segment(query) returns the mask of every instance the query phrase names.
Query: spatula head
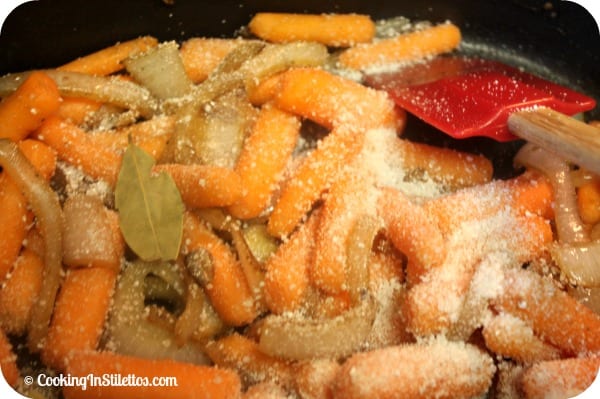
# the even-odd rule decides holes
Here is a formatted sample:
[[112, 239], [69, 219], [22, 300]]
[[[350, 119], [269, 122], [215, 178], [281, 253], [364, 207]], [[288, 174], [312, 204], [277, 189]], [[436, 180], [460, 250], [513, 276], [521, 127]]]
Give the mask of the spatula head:
[[393, 72], [369, 75], [364, 79], [367, 85], [388, 91], [392, 99], [401, 107], [442, 131], [456, 138], [465, 138], [473, 136], [487, 136], [499, 141], [506, 141], [516, 139], [507, 128], [507, 118], [512, 112], [538, 106], [548, 107], [567, 115], [572, 115], [595, 108], [595, 99], [496, 61], [461, 57], [437, 57], [432, 60], [398, 69]]

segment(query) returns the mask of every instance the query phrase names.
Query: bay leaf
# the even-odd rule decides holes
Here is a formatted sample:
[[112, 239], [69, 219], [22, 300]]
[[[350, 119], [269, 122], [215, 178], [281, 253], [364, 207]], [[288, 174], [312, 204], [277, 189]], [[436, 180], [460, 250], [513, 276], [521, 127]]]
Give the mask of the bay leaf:
[[155, 175], [151, 170], [155, 162], [153, 158], [140, 148], [130, 143], [124, 155], [115, 190], [115, 202], [120, 218], [120, 227], [125, 240], [129, 247], [142, 259], [146, 261], [163, 260], [174, 260], [178, 255], [182, 238], [184, 205], [179, 192], [171, 176], [164, 172]]

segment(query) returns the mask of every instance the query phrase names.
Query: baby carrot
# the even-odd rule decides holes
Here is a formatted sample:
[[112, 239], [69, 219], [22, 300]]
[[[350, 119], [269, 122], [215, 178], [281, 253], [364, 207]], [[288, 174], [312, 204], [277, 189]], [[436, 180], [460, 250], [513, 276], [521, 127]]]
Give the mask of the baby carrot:
[[295, 116], [270, 106], [263, 106], [251, 132], [245, 142], [235, 167], [235, 171], [240, 176], [243, 189], [241, 197], [232, 205], [228, 209], [233, 216], [244, 219], [256, 217], [262, 213], [269, 203], [273, 192], [281, 176], [291, 157], [299, 136], [300, 128], [300, 120]]
[[207, 273], [210, 279], [204, 288], [212, 304], [222, 320], [228, 324], [237, 326], [249, 323], [256, 318], [257, 312], [253, 294], [248, 285], [239, 262], [229, 247], [218, 237], [204, 225], [196, 215], [188, 212], [184, 216], [183, 246], [182, 253], [187, 254], [199, 249], [207, 250], [212, 260], [210, 269]]
[[93, 100], [81, 97], [64, 97], [57, 111], [56, 116], [76, 125], [80, 125], [85, 122], [86, 118], [101, 107], [101, 103]]
[[515, 269], [505, 271], [502, 293], [492, 301], [496, 308], [514, 315], [530, 322], [534, 333], [547, 342], [571, 354], [583, 354], [597, 352], [600, 348], [600, 316], [566, 293], [558, 289], [549, 281], [531, 271]]
[[19, 142], [18, 146], [21, 151], [29, 161], [46, 180], [50, 180], [54, 173], [56, 168], [57, 157], [56, 152], [52, 148], [40, 141], [35, 139], [26, 139]]
[[117, 276], [117, 272], [108, 268], [94, 267], [69, 270], [61, 287], [56, 303], [52, 319], [44, 347], [41, 354], [44, 363], [58, 370], [63, 370], [72, 352], [83, 350], [95, 350], [98, 346], [105, 322]]
[[398, 116], [393, 103], [386, 93], [374, 90], [354, 81], [335, 75], [320, 69], [305, 68], [289, 69], [281, 75], [281, 84], [274, 100], [276, 106], [286, 111], [291, 112], [312, 120], [328, 128], [343, 128], [353, 131], [362, 131], [372, 128], [385, 127], [396, 128], [399, 123]]
[[36, 71], [31, 73], [17, 89], [14, 93], [4, 99], [0, 104], [0, 118], [3, 122], [2, 130], [0, 133], [0, 138], [9, 138], [15, 142], [24, 138], [41, 125], [42, 121], [57, 111], [60, 103], [60, 95], [56, 83], [45, 73]]
[[121, 163], [121, 157], [108, 149], [99, 146], [93, 141], [93, 136], [69, 122], [62, 120], [57, 117], [51, 117], [46, 120], [36, 132], [36, 137], [43, 142], [55, 149], [60, 159], [79, 167], [87, 174], [94, 178], [104, 180], [112, 186], [115, 184], [119, 171]]
[[206, 79], [227, 54], [240, 44], [243, 43], [243, 40], [233, 39], [210, 38], [196, 37], [187, 40], [183, 42], [180, 48], [180, 54], [187, 76], [195, 83], [199, 83]]
[[318, 359], [314, 360], [300, 362], [294, 367], [295, 385], [295, 390], [299, 393], [300, 397], [308, 399], [327, 399], [333, 397], [332, 384], [338, 371], [340, 370], [340, 366], [338, 362], [332, 359]]
[[335, 176], [342, 171], [349, 162], [360, 150], [364, 141], [364, 136], [344, 129], [333, 131], [320, 141], [317, 147], [306, 157], [290, 179], [285, 185], [278, 200], [275, 205], [268, 222], [268, 230], [270, 234], [280, 237], [288, 235], [296, 226], [330, 185]]
[[3, 375], [9, 386], [16, 387], [20, 374], [16, 364], [16, 356], [12, 350], [12, 346], [9, 341], [8, 338], [2, 330], [0, 330], [0, 368]]
[[76, 72], [103, 76], [118, 72], [124, 68], [123, 61], [128, 58], [135, 55], [146, 51], [158, 45], [157, 39], [150, 36], [143, 36], [107, 47], [91, 54], [76, 59], [57, 68], [64, 71]]
[[375, 33], [375, 25], [369, 16], [356, 14], [304, 14], [282, 13], [269, 13], [264, 12], [255, 14], [248, 26], [251, 32], [262, 39], [272, 42], [281, 43], [296, 41], [303, 41], [318, 42], [328, 46], [345, 47], [352, 46], [358, 43], [364, 43], [372, 40]]
[[346, 50], [340, 55], [339, 60], [343, 66], [354, 69], [362, 69], [389, 64], [414, 61], [454, 50], [459, 44], [461, 40], [461, 33], [458, 27], [450, 23], [445, 23], [387, 39], [383, 39], [376, 42], [359, 45]]
[[241, 395], [241, 383], [237, 374], [230, 370], [213, 367], [197, 365], [169, 360], [154, 360], [121, 355], [109, 352], [77, 351], [70, 356], [66, 371], [70, 376], [82, 378], [90, 376], [100, 378], [104, 375], [119, 376], [126, 378], [132, 376], [146, 380], [150, 383], [146, 386], [126, 386], [122, 383], [87, 385], [85, 390], [78, 386], [64, 387], [63, 391], [65, 399], [117, 399], [128, 398], [161, 399], [167, 398], [178, 399], [238, 399]]
[[44, 265], [42, 259], [32, 251], [25, 249], [16, 261], [13, 269], [9, 276], [4, 283], [0, 292], [0, 324], [3, 330], [12, 334], [23, 334], [25, 331], [29, 322], [30, 314], [31, 310], [35, 303], [42, 284], [42, 277]]
[[182, 199], [186, 205], [192, 208], [201, 208], [229, 206], [236, 203], [242, 197], [242, 183], [239, 175], [234, 171], [227, 168], [210, 165], [190, 164], [192, 165], [176, 164], [160, 164], [153, 168], [154, 173], [163, 171], [169, 174], [173, 179], [181, 194]]
[[19, 254], [24, 239], [26, 235], [28, 215], [27, 208], [27, 202], [24, 196], [18, 187], [6, 173], [0, 173], [0, 208], [3, 212], [0, 212], [0, 244], [0, 281], [4, 280], [5, 277], [12, 267]]
[[577, 201], [579, 213], [583, 222], [590, 224], [597, 224], [600, 220], [600, 178], [596, 178], [583, 184], [577, 189]]
[[262, 105], [272, 100], [280, 89], [281, 79], [283, 73], [278, 73], [270, 76], [260, 81], [258, 84], [247, 89], [248, 93], [248, 98], [251, 103], [256, 106]]
[[274, 313], [278, 314], [298, 309], [306, 295], [309, 285], [308, 269], [313, 257], [315, 231], [318, 224], [318, 213], [313, 213], [290, 237], [287, 241], [280, 245], [276, 252], [270, 257], [265, 265], [265, 285], [264, 289], [267, 306]]
[[522, 388], [525, 394], [526, 399], [567, 398], [574, 398], [591, 386], [597, 375], [600, 368], [600, 358], [596, 357], [589, 358], [572, 358], [541, 362], [534, 365], [525, 371], [522, 377]]

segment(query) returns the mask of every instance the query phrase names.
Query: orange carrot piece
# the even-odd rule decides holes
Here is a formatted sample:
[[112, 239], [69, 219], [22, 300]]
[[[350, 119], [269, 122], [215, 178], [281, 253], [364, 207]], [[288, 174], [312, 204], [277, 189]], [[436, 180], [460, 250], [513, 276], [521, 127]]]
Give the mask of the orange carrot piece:
[[272, 382], [267, 381], [253, 385], [247, 389], [243, 396], [243, 399], [287, 399], [290, 397], [286, 391], [280, 386]]
[[319, 142], [318, 147], [308, 155], [286, 183], [277, 202], [270, 216], [268, 224], [268, 230], [270, 234], [280, 237], [288, 235], [312, 207], [314, 203], [329, 186], [337, 174], [341, 172], [350, 161], [360, 150], [364, 141], [364, 135], [354, 133], [346, 130], [340, 129], [332, 132]]
[[240, 175], [243, 192], [241, 196], [228, 210], [235, 217], [247, 219], [259, 216], [270, 203], [271, 197], [281, 176], [291, 157], [300, 133], [300, 120], [295, 116], [266, 105], [261, 110], [249, 136], [245, 142], [234, 170]]
[[313, 399], [327, 399], [333, 397], [332, 384], [340, 368], [339, 364], [336, 360], [330, 359], [317, 359], [298, 363], [294, 368], [296, 390], [302, 398]]
[[160, 164], [153, 168], [154, 173], [163, 171], [169, 174], [173, 179], [181, 194], [183, 202], [191, 208], [202, 208], [228, 206], [237, 202], [242, 197], [242, 183], [238, 174], [231, 169], [210, 165], [190, 164], [192, 165], [176, 164]]
[[590, 224], [595, 224], [600, 222], [600, 178], [596, 178], [583, 184], [577, 190], [577, 201], [579, 213], [583, 222]]
[[57, 300], [45, 344], [41, 354], [44, 363], [58, 370], [64, 370], [71, 353], [81, 350], [95, 350], [98, 346], [105, 322], [117, 277], [117, 272], [107, 268], [90, 267], [69, 270], [61, 287]]
[[502, 293], [493, 302], [494, 306], [498, 309], [529, 321], [535, 334], [547, 342], [571, 354], [583, 354], [597, 352], [600, 348], [600, 316], [565, 292], [558, 289], [549, 281], [531, 271], [523, 270], [505, 270]]
[[369, 16], [356, 14], [304, 14], [282, 13], [270, 13], [262, 12], [255, 15], [248, 25], [251, 32], [262, 39], [272, 42], [283, 43], [298, 41], [308, 41], [321, 43], [328, 46], [345, 47], [352, 46], [358, 43], [363, 43], [371, 41], [375, 34], [375, 25]]
[[281, 75], [281, 82], [280, 89], [274, 100], [276, 106], [286, 111], [291, 112], [312, 120], [328, 128], [343, 128], [353, 131], [364, 131], [371, 128], [396, 128], [399, 123], [399, 117], [394, 105], [385, 92], [375, 90], [358, 83], [319, 69], [305, 68], [289, 69]]
[[116, 399], [129, 398], [162, 399], [166, 398], [179, 399], [237, 399], [241, 397], [241, 383], [237, 374], [230, 370], [198, 365], [170, 360], [154, 360], [121, 355], [109, 352], [89, 352], [77, 351], [69, 359], [66, 371], [70, 376], [82, 378], [92, 375], [96, 378], [101, 378], [105, 375], [133, 376], [148, 380], [149, 386], [125, 386], [116, 384], [108, 385], [104, 384], [88, 385], [84, 391], [79, 387], [67, 387], [63, 388], [65, 399]]
[[491, 358], [474, 346], [460, 342], [452, 342], [441, 339], [417, 344], [391, 347], [373, 351], [355, 354], [343, 364], [334, 381], [333, 391], [336, 397], [348, 399], [369, 398], [389, 399], [394, 398], [469, 398], [483, 396], [491, 384], [495, 368]]
[[183, 42], [180, 48], [180, 54], [187, 76], [195, 83], [199, 83], [206, 79], [227, 54], [240, 44], [243, 43], [243, 40], [235, 39], [207, 38], [195, 37], [197, 38], [191, 38]]
[[81, 125], [86, 119], [86, 117], [90, 115], [101, 107], [101, 103], [90, 99], [79, 97], [64, 97], [55, 115], [76, 125]]
[[278, 73], [270, 76], [260, 81], [258, 85], [254, 85], [248, 89], [248, 98], [251, 103], [256, 106], [262, 105], [271, 101], [276, 95], [280, 89], [282, 73]]
[[240, 264], [231, 250], [226, 244], [203, 224], [196, 215], [186, 212], [184, 218], [183, 244], [182, 252], [186, 254], [201, 248], [208, 251], [212, 259], [212, 267], [209, 274], [211, 278], [205, 289], [210, 301], [221, 318], [227, 324], [236, 326], [248, 324], [258, 316], [253, 294], [249, 287]]
[[36, 71], [31, 73], [17, 89], [14, 93], [4, 99], [0, 104], [0, 119], [3, 123], [3, 127], [0, 133], [0, 138], [8, 138], [16, 142], [24, 138], [41, 125], [42, 121], [57, 111], [60, 103], [60, 95], [56, 83], [45, 73]]
[[106, 148], [98, 146], [94, 141], [92, 136], [72, 123], [62, 120], [57, 117], [52, 117], [47, 119], [37, 131], [36, 134], [38, 139], [55, 149], [60, 159], [81, 168], [85, 173], [94, 178], [104, 180], [112, 186], [116, 183], [121, 163], [121, 156]]
[[16, 362], [16, 356], [12, 350], [12, 346], [4, 332], [0, 329], [0, 368], [3, 375], [7, 383], [12, 387], [16, 387], [20, 374]]
[[31, 310], [35, 303], [43, 282], [42, 278], [44, 265], [42, 259], [32, 251], [25, 249], [16, 261], [14, 268], [4, 283], [0, 292], [0, 324], [3, 330], [12, 334], [23, 334], [25, 331], [29, 322]]
[[522, 378], [522, 388], [527, 399], [564, 398], [572, 398], [576, 397], [590, 386], [597, 377], [600, 366], [600, 357], [592, 357], [590, 358], [572, 358], [542, 362], [535, 364], [524, 372]]
[[19, 142], [18, 146], [21, 151], [36, 169], [46, 180], [50, 180], [56, 170], [57, 156], [55, 150], [39, 140], [31, 139], [26, 139]]
[[19, 254], [24, 239], [26, 235], [28, 218], [27, 201], [16, 184], [8, 177], [6, 173], [1, 173], [0, 178], [0, 217], [0, 252], [0, 281], [4, 280], [5, 277], [12, 267]]
[[148, 50], [158, 45], [157, 39], [150, 36], [143, 36], [107, 47], [98, 51], [74, 60], [57, 68], [64, 71], [76, 72], [103, 76], [118, 72], [124, 68], [123, 61], [130, 57]]
[[264, 290], [267, 306], [274, 313], [279, 314], [289, 311], [297, 310], [302, 303], [309, 287], [309, 280], [308, 269], [313, 257], [314, 239], [319, 218], [317, 213], [313, 213], [306, 222], [301, 225], [278, 249], [269, 259], [265, 265], [265, 282]]
[[358, 45], [345, 51], [340, 55], [339, 60], [343, 66], [354, 69], [365, 69], [371, 67], [397, 63], [414, 61], [454, 50], [459, 44], [461, 40], [461, 33], [458, 27], [450, 23], [445, 23], [413, 32], [367, 44]]

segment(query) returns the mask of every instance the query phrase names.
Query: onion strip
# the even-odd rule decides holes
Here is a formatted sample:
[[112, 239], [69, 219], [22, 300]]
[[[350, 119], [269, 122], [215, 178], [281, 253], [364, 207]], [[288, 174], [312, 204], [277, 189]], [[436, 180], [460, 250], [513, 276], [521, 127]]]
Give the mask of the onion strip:
[[572, 282], [584, 287], [600, 287], [600, 241], [595, 241], [590, 243], [564, 245], [558, 244], [551, 246], [550, 251], [553, 259], [570, 280]]
[[18, 186], [27, 199], [37, 218], [37, 224], [44, 241], [44, 259], [43, 284], [34, 307], [32, 308], [28, 336], [28, 348], [33, 352], [39, 351], [43, 346], [52, 314], [57, 293], [61, 282], [62, 260], [62, 212], [57, 195], [50, 187], [44, 179], [38, 175], [35, 169], [13, 142], [5, 139], [0, 139], [0, 164], [4, 170]]

